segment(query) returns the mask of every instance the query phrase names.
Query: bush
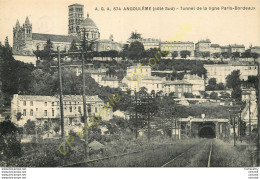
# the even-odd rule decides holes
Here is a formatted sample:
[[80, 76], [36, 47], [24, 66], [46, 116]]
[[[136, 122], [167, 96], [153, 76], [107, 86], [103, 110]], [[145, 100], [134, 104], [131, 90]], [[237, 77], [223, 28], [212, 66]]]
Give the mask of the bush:
[[194, 98], [194, 95], [191, 93], [184, 93], [185, 98]]
[[218, 99], [218, 94], [214, 92], [211, 92], [210, 94], [210, 98], [212, 99], [216, 99], [214, 100]]

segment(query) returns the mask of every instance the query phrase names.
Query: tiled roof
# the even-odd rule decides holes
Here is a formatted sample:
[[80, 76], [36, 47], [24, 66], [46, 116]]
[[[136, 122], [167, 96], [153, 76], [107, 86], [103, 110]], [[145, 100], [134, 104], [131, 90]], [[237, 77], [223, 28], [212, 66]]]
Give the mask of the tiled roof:
[[102, 81], [118, 81], [117, 77], [115, 77], [117, 76], [113, 77], [105, 76], [107, 77], [102, 77]]
[[127, 67], [127, 69], [138, 69], [136, 68], [140, 69], [147, 68], [151, 68], [151, 66], [147, 65], [147, 66], [140, 64], [136, 64], [138, 65]]
[[80, 43], [80, 39], [78, 37], [72, 36], [60, 35], [48, 34], [32, 33], [32, 39], [34, 40], [45, 41], [50, 40], [54, 42], [67, 42], [71, 43], [74, 39], [77, 43]]
[[199, 43], [210, 43], [212, 42], [208, 39], [204, 40], [200, 40]]
[[165, 79], [160, 77], [154, 76], [145, 76], [141, 78], [143, 79], [141, 80], [163, 80]]
[[182, 80], [178, 80], [176, 81], [167, 81], [166, 80], [165, 85], [180, 85], [178, 84], [182, 85], [186, 84], [187, 85], [192, 85], [192, 84], [186, 81]]
[[165, 41], [161, 43], [164, 44], [169, 43], [176, 44], [194, 44], [194, 42], [186, 41]]
[[216, 47], [214, 48], [219, 47], [221, 46], [218, 44], [211, 44], [211, 47]]
[[245, 46], [243, 45], [233, 44], [229, 46], [232, 48], [245, 48]]
[[220, 46], [220, 48], [224, 49], [228, 49], [230, 47], [226, 46]]
[[[59, 101], [59, 96], [48, 96], [32, 95], [18, 95], [18, 100], [33, 101]], [[64, 95], [63, 98], [64, 101], [82, 101], [82, 96], [80, 95]], [[86, 96], [86, 101], [89, 102], [104, 102], [96, 95], [94, 96]]]

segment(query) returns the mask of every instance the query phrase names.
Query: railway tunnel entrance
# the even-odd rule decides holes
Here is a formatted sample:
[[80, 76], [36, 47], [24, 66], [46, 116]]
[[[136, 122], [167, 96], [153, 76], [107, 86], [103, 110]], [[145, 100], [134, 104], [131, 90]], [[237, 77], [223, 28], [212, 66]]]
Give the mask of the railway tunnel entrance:
[[199, 129], [198, 133], [199, 137], [204, 138], [216, 138], [215, 124], [213, 123], [203, 123], [199, 128]]

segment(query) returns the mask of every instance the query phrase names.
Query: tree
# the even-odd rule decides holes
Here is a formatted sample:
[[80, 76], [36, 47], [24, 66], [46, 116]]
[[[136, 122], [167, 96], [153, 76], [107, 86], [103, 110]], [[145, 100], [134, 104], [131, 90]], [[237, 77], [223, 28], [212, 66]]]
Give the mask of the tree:
[[205, 89], [208, 91], [212, 91], [216, 89], [216, 78], [211, 78], [208, 80], [208, 84]]
[[210, 52], [208, 51], [204, 51], [206, 52], [201, 52], [201, 54], [203, 58], [210, 57]]
[[244, 58], [251, 58], [251, 53], [249, 51], [245, 51], [247, 52], [241, 53], [241, 57]]
[[121, 56], [125, 61], [126, 56], [127, 58], [128, 52], [129, 44], [124, 44], [122, 48], [122, 51], [120, 51], [119, 56]]
[[6, 48], [10, 48], [8, 37], [9, 36], [6, 36], [5, 41], [5, 46]]
[[135, 32], [137, 31], [134, 32], [132, 31], [129, 39], [137, 40], [142, 38], [140, 33]]
[[236, 86], [235, 89], [234, 87], [231, 93], [231, 97], [238, 101], [241, 101], [242, 95], [242, 91], [240, 86]]
[[224, 88], [225, 88], [223, 83], [220, 83], [216, 84], [216, 85], [215, 89], [218, 90], [224, 90]]
[[201, 57], [202, 56], [201, 52], [197, 51], [195, 51], [195, 57]]
[[221, 52], [222, 57], [226, 59], [230, 57], [230, 54], [227, 52]]
[[240, 77], [240, 71], [238, 70], [234, 70], [236, 71], [232, 71], [232, 73], [226, 77], [226, 86], [230, 88], [232, 88], [232, 90], [231, 97], [238, 101], [241, 101], [242, 95], [241, 85], [241, 81], [239, 77]]
[[73, 42], [72, 40], [71, 45], [69, 51], [74, 52], [78, 51], [77, 45], [75, 40], [73, 38]]
[[214, 100], [218, 99], [218, 94], [214, 92], [211, 92], [209, 97], [212, 99], [216, 99]]
[[220, 98], [230, 98], [230, 94], [225, 92], [221, 92], [220, 94], [221, 94]]
[[54, 95], [55, 93], [55, 89], [53, 88], [59, 87], [55, 85], [56, 81], [58, 82], [56, 78], [56, 76], [49, 74], [51, 73], [45, 72], [41, 69], [37, 69], [33, 71], [32, 72], [32, 79], [31, 84], [32, 94], [37, 95]]
[[246, 122], [245, 121], [241, 121], [240, 124], [240, 135], [242, 136], [246, 136]]
[[184, 50], [180, 52], [181, 58], [188, 58], [186, 57], [191, 55], [191, 52], [186, 50]]
[[148, 91], [146, 87], [141, 87], [139, 91], [139, 95], [140, 94], [144, 95], [147, 94], [147, 90]]
[[207, 71], [206, 69], [205, 69], [202, 62], [200, 61], [196, 61], [194, 64], [193, 62], [191, 66], [191, 70], [190, 74], [193, 75], [191, 74], [196, 74], [201, 77], [205, 76], [204, 77], [205, 79]]
[[3, 60], [1, 64], [1, 68], [0, 70], [1, 72], [2, 90], [4, 94], [5, 92], [4, 99], [7, 104], [10, 103], [11, 99], [10, 99], [13, 94], [25, 94], [30, 93], [30, 85], [32, 78], [31, 73], [34, 68], [35, 67], [31, 64], [27, 64], [20, 61], [15, 60], [12, 56], [12, 52], [9, 48], [3, 47], [2, 48], [2, 53], [0, 54], [0, 58]]
[[110, 68], [106, 71], [106, 75], [115, 76], [117, 73], [114, 68], [108, 67]]
[[208, 82], [209, 85], [215, 86], [216, 84], [216, 78], [210, 78]]
[[156, 95], [157, 96], [163, 96], [163, 91], [161, 90], [157, 92]]
[[53, 48], [53, 44], [51, 40], [49, 39], [48, 39], [45, 46], [44, 45], [44, 50], [49, 51], [47, 52], [51, 52], [51, 51]]
[[240, 52], [233, 52], [232, 55], [233, 58], [239, 58], [240, 56]]
[[174, 51], [173, 53], [172, 51], [172, 57], [174, 60], [177, 56], [178, 58], [178, 51]]
[[194, 95], [191, 93], [184, 93], [185, 98], [194, 98]]
[[13, 124], [10, 120], [6, 120], [2, 122], [0, 122], [0, 153], [3, 153], [4, 156], [9, 159], [15, 156], [21, 156], [22, 152], [22, 148], [21, 147], [19, 133], [21, 133], [21, 130], [17, 127], [16, 127], [14, 123]]
[[255, 61], [259, 56], [259, 54], [257, 53], [251, 53], [251, 57], [254, 59], [254, 63]]
[[129, 48], [128, 51], [128, 58], [135, 61], [140, 61], [140, 59], [142, 59], [144, 55], [145, 50], [143, 45], [142, 43], [138, 41], [135, 41], [131, 43]]
[[235, 70], [231, 72], [231, 74], [226, 77], [226, 85], [228, 88], [232, 88], [233, 89], [238, 86], [241, 86], [240, 74], [240, 70]]
[[38, 60], [38, 57], [43, 60], [51, 61], [52, 58], [51, 58], [50, 54], [53, 50], [53, 44], [51, 40], [49, 38], [46, 42], [45, 47], [44, 45], [44, 50], [39, 50], [38, 48], [35, 52], [34, 50], [33, 52], [36, 56]]
[[119, 55], [118, 51], [114, 50], [109, 50], [108, 53], [108, 57], [111, 57], [113, 59], [116, 57], [120, 56]]
[[30, 135], [34, 135], [36, 132], [36, 125], [35, 121], [27, 120], [28, 121], [24, 124], [24, 128], [26, 132], [26, 134]]
[[172, 79], [182, 80], [184, 78], [185, 72], [177, 73], [178, 72], [173, 72], [171, 75]]
[[56, 134], [60, 131], [60, 127], [58, 125], [54, 127], [54, 130]]
[[22, 113], [20, 112], [19, 111], [16, 115], [17, 122], [18, 121], [22, 119]]
[[221, 54], [218, 52], [214, 53], [213, 52], [213, 57], [216, 58], [220, 58]]
[[203, 97], [204, 98], [205, 98], [209, 97], [208, 93], [207, 93], [204, 91], [199, 91], [200, 93]]

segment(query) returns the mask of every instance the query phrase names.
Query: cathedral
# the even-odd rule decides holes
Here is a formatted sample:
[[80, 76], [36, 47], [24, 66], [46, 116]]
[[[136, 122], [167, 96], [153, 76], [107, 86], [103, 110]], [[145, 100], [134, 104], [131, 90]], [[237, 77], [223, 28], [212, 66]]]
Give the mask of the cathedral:
[[81, 46], [81, 41], [84, 37], [84, 33], [87, 41], [94, 41], [92, 46], [92, 50], [97, 52], [114, 50], [119, 51], [122, 49], [122, 44], [113, 41], [113, 36], [111, 35], [109, 39], [100, 39], [100, 33], [98, 28], [94, 21], [90, 18], [88, 13], [86, 19], [84, 19], [84, 6], [79, 4], [73, 4], [68, 7], [69, 14], [68, 21], [68, 35], [59, 35], [49, 34], [33, 33], [33, 27], [28, 17], [26, 17], [24, 24], [20, 25], [18, 19], [14, 28], [13, 26], [13, 55], [33, 55], [33, 51], [37, 50], [43, 50], [46, 43], [49, 39], [53, 44], [53, 49], [55, 49], [59, 46], [61, 50], [69, 51], [70, 47], [73, 40], [76, 42], [77, 46]]

